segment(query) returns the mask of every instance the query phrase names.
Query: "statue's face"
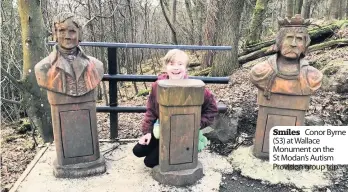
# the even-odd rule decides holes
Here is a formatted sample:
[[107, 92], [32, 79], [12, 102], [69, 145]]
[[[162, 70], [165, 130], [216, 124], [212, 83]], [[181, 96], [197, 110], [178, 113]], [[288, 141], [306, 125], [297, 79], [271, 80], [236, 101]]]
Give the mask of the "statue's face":
[[55, 27], [56, 27], [56, 33], [57, 39], [59, 46], [66, 49], [70, 49], [74, 48], [78, 45], [79, 41], [79, 30], [75, 24], [69, 19], [68, 19], [62, 23], [57, 23]]
[[281, 51], [281, 55], [287, 58], [292, 59], [296, 59], [300, 57], [302, 52], [304, 54], [306, 46], [305, 37], [306, 36], [302, 33], [290, 32], [287, 33], [286, 33], [283, 39], [280, 50]]

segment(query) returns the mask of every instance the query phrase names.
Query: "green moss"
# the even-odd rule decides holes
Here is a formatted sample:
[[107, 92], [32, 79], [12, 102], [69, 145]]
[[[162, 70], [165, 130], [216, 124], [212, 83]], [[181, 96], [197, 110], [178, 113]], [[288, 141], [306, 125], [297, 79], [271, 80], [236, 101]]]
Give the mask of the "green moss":
[[189, 74], [189, 75], [194, 76], [207, 76], [211, 71], [211, 67], [209, 67], [202, 70], [198, 71], [193, 71], [190, 73]]
[[339, 28], [340, 28], [345, 25], [348, 24], [348, 20], [340, 20], [333, 22], [334, 23], [328, 25], [324, 27], [317, 27], [313, 29], [309, 30], [309, 35], [312, 35], [318, 32], [318, 31], [329, 30], [333, 30]]
[[4, 141], [8, 143], [9, 142], [15, 141], [17, 139], [23, 137], [20, 135], [9, 135], [4, 137]]
[[30, 150], [36, 149], [35, 148], [35, 142], [34, 144], [33, 140], [25, 140], [23, 143], [23, 147], [25, 151]]
[[147, 89], [139, 91], [137, 95], [136, 94], [137, 97], [141, 96], [145, 96], [149, 95], [149, 94], [151, 90]]
[[23, 134], [27, 133], [27, 132], [32, 130], [31, 124], [27, 118], [26, 119], [22, 119], [22, 123], [20, 125], [16, 130], [18, 134]]
[[340, 67], [338, 66], [332, 66], [334, 67], [327, 68], [324, 72], [324, 74], [329, 76], [334, 74], [338, 72], [336, 71], [338, 71]]
[[344, 67], [344, 61], [341, 59], [337, 59], [339, 60], [334, 60], [330, 62], [321, 70], [323, 74], [327, 76], [331, 76], [337, 73], [340, 69], [343, 65]]
[[147, 73], [151, 71], [152, 70], [152, 66], [147, 66], [143, 68], [142, 67], [142, 72], [145, 73]]

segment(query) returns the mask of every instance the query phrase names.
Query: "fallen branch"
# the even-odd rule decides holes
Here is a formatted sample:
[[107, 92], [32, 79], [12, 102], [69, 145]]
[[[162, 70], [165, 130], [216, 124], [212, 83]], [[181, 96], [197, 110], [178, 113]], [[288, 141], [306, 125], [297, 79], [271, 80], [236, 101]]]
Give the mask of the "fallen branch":
[[[346, 24], [348, 24], [348, 20], [339, 20], [338, 22], [332, 23], [328, 25], [313, 29], [310, 30], [309, 33], [312, 43], [313, 45], [313, 43], [317, 44], [325, 41], [327, 37], [331, 37], [334, 33], [334, 31], [340, 28]], [[242, 52], [238, 54], [239, 57], [249, 55], [249, 54], [260, 50], [261, 49], [268, 47], [276, 43], [275, 42], [274, 38], [273, 40], [269, 40], [264, 42], [261, 42], [250, 45], [244, 48]]]
[[239, 65], [243, 65], [243, 64], [248, 62], [265, 56], [274, 54], [276, 52], [272, 50], [271, 51], [271, 47], [265, 47], [260, 50], [250, 53], [247, 55], [242, 56], [238, 58], [238, 61]]
[[310, 52], [319, 50], [332, 47], [335, 46], [347, 46], [348, 44], [348, 38], [343, 38], [345, 39], [341, 39], [333, 40], [319, 44], [315, 45], [309, 47], [309, 50]]
[[[247, 55], [242, 56], [238, 58], [238, 61], [240, 66], [250, 61], [266, 56], [271, 55], [276, 53], [272, 50], [271, 51], [271, 47], [265, 47], [260, 50], [250, 53]], [[347, 46], [348, 44], [348, 39], [346, 38], [342, 39], [333, 40], [329, 41], [314, 45], [310, 46], [309, 47], [309, 51], [315, 51], [331, 47], [336, 46]]]
[[256, 51], [257, 51], [266, 47], [268, 47], [274, 44], [275, 44], [275, 40], [270, 40], [268, 41], [262, 42], [248, 46], [248, 47], [243, 48], [243, 51], [237, 55], [239, 56], [237, 57], [240, 57]]

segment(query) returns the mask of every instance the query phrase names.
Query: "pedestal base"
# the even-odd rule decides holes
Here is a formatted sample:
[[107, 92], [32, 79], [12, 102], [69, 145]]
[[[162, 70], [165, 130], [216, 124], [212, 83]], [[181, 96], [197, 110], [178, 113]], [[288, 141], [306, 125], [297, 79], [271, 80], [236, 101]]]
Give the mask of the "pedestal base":
[[198, 161], [197, 166], [196, 168], [178, 171], [161, 172], [160, 169], [159, 165], [154, 167], [152, 170], [152, 177], [157, 181], [160, 183], [165, 184], [176, 186], [184, 186], [191, 185], [193, 184], [204, 176], [203, 172], [203, 168], [202, 164]]
[[[255, 145], [252, 145], [250, 149], [251, 151], [250, 150], [250, 155], [259, 159], [267, 161], [269, 160], [269, 153], [262, 153], [258, 152], [255, 148]], [[255, 144], [255, 141], [254, 142]]]
[[256, 129], [255, 136], [253, 151], [254, 156], [261, 159], [269, 160], [269, 150], [270, 144], [269, 137], [271, 129], [276, 126], [303, 126], [304, 124], [305, 111], [309, 108], [309, 99], [310, 99], [308, 95], [286, 95], [282, 94], [272, 93], [270, 101], [265, 97], [263, 91], [259, 91], [257, 100], [259, 107]]
[[100, 158], [95, 161], [83, 163], [74, 164], [68, 165], [64, 165], [62, 166], [57, 164], [56, 159], [54, 162], [53, 167], [53, 173], [55, 177], [60, 178], [72, 178], [85, 177], [100, 174], [105, 172], [106, 171], [105, 160], [103, 156], [100, 157]]

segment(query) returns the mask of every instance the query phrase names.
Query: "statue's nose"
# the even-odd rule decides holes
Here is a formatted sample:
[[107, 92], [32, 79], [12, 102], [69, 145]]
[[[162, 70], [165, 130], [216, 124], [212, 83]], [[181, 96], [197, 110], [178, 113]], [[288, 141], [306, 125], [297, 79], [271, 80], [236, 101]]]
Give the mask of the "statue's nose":
[[297, 45], [296, 42], [296, 38], [293, 38], [292, 42], [291, 43], [292, 46], [296, 46]]

